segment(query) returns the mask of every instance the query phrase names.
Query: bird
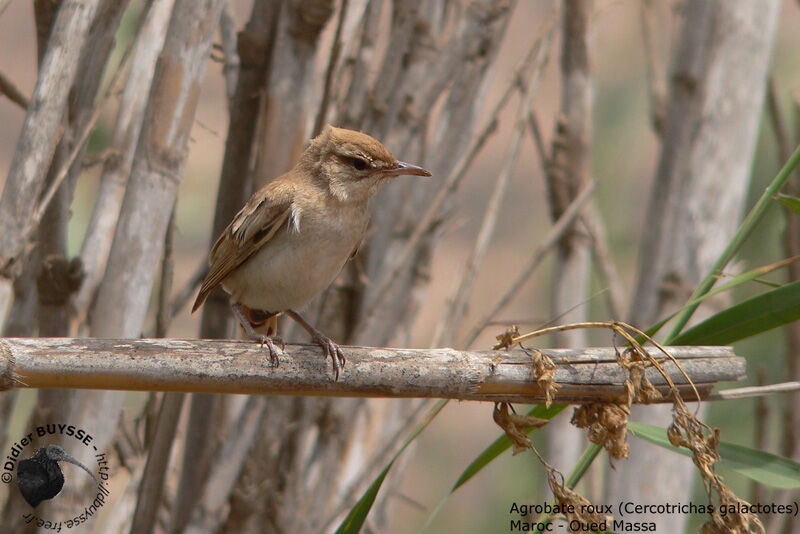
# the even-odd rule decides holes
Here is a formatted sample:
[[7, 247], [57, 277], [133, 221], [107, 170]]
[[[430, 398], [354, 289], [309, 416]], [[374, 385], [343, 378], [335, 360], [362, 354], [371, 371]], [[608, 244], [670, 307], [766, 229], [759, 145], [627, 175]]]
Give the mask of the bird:
[[77, 465], [87, 472], [97, 484], [97, 480], [90, 470], [67, 453], [60, 447], [56, 445], [47, 445], [49, 446], [37, 449], [33, 457], [20, 461], [17, 470], [17, 484], [24, 499], [35, 509], [42, 501], [51, 499], [60, 493], [65, 481], [60, 467], [57, 462], [64, 461]]
[[[272, 180], [254, 194], [217, 239], [209, 254], [209, 267], [192, 308], [192, 314], [199, 308], [212, 290], [219, 285], [229, 294], [232, 310], [247, 336], [267, 347], [272, 365], [278, 365], [280, 352], [276, 344], [286, 347], [276, 334], [276, 317], [283, 312], [304, 328], [332, 361], [335, 382], [346, 360], [338, 345], [306, 321], [298, 312], [334, 281], [347, 261], [355, 255], [364, 239], [370, 218], [370, 201], [383, 185], [400, 175], [431, 177], [431, 173], [422, 167], [397, 160], [388, 149], [375, 138], [358, 131], [327, 125], [319, 135], [312, 139], [293, 169]], [[255, 328], [268, 325], [267, 335], [256, 333]]]

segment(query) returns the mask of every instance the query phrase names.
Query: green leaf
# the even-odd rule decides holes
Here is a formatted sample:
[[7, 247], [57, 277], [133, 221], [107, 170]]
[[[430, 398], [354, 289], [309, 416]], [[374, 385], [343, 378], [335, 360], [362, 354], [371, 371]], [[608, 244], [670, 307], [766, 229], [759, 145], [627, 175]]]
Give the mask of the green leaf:
[[[464, 471], [452, 488], [451, 493], [456, 490], [470, 479], [503, 452], [512, 446], [511, 442], [505, 434], [503, 434], [481, 453]], [[527, 415], [543, 419], [551, 419], [563, 411], [568, 406], [555, 404], [548, 408], [543, 405], [537, 405], [530, 410]], [[530, 428], [527, 433], [531, 433], [535, 428]]]
[[573, 490], [575, 487], [585, 474], [598, 454], [603, 450], [603, 446], [600, 444], [590, 443], [565, 480], [565, 486]]
[[[716, 465], [732, 470], [747, 478], [768, 486], [783, 489], [795, 489], [800, 488], [800, 463], [790, 459], [747, 447], [726, 442], [720, 442], [718, 450], [721, 459]], [[660, 427], [636, 422], [628, 422], [628, 429], [631, 434], [647, 441], [687, 456], [693, 454], [688, 449], [675, 447], [669, 442], [666, 430]]]
[[764, 293], [727, 309], [717, 314], [679, 335], [669, 342], [674, 345], [725, 345], [784, 325], [800, 319], [800, 281], [798, 281]]
[[360, 531], [373, 504], [380, 488], [386, 476], [396, 460], [399, 456], [407, 447], [438, 414], [447, 404], [448, 400], [440, 400], [429, 412], [426, 416], [406, 439], [399, 449], [394, 455], [391, 460], [369, 487], [337, 529], [337, 534], [356, 534]]
[[[725, 267], [733, 258], [746, 240], [761, 220], [772, 200], [792, 174], [794, 170], [800, 163], [800, 146], [799, 144], [784, 166], [770, 183], [764, 192], [745, 218], [734, 236], [707, 275], [700, 283], [691, 297], [691, 300], [695, 300], [709, 292], [715, 283], [719, 275], [724, 271]], [[682, 310], [680, 314], [676, 319], [674, 325], [664, 341], [667, 344], [674, 344], [676, 339], [700, 304], [696, 303]]]
[[798, 215], [800, 215], [800, 198], [788, 195], [782, 194], [778, 194], [778, 199], [785, 207], [793, 212]]
[[[462, 473], [450, 491], [439, 503], [427, 521], [423, 528], [423, 532], [429, 528], [435, 518], [450, 496], [460, 487], [479, 472], [501, 454], [512, 446], [511, 442], [505, 434], [503, 434], [479, 454]], [[526, 415], [543, 419], [551, 419], [563, 411], [569, 405], [561, 405], [555, 404], [548, 408], [543, 405], [538, 405], [532, 408]], [[531, 433], [535, 428], [531, 428], [526, 432]]]
[[[666, 317], [648, 329], [645, 333], [651, 338], [668, 322], [689, 306], [700, 303], [707, 299], [736, 287], [746, 282], [755, 280], [758, 281], [758, 278], [778, 269], [782, 268], [800, 260], [800, 257], [796, 256], [773, 263], [755, 268], [731, 278], [729, 281], [698, 298], [689, 301], [682, 307]], [[644, 343], [644, 338], [640, 335], [637, 340]]]

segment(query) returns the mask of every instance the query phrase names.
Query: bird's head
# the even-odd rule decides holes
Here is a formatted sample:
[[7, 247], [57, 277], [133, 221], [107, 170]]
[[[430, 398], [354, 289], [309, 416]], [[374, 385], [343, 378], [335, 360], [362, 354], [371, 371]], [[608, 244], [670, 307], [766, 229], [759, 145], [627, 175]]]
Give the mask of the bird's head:
[[93, 478], [96, 483], [98, 482], [94, 474], [87, 467], [67, 453], [64, 449], [56, 445], [51, 444], [45, 448], [37, 450], [36, 458], [45, 457], [54, 462], [63, 461], [76, 465], [85, 471]]
[[431, 176], [430, 172], [418, 166], [399, 161], [378, 140], [362, 132], [329, 126], [325, 128], [321, 134], [314, 138], [301, 159], [301, 164], [307, 167], [313, 176], [317, 176], [327, 184], [333, 194], [341, 201], [364, 202], [374, 195], [382, 185], [392, 178], [402, 175]]

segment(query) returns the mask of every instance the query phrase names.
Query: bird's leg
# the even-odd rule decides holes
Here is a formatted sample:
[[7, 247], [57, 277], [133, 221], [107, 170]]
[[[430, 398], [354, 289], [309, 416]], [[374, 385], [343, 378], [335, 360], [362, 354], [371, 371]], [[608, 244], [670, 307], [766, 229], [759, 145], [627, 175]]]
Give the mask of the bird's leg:
[[334, 379], [338, 380], [340, 370], [342, 369], [346, 361], [342, 352], [338, 345], [307, 322], [296, 312], [292, 310], [285, 310], [285, 313], [296, 321], [311, 335], [313, 342], [321, 346], [326, 357], [331, 356], [333, 367]]
[[269, 351], [271, 364], [278, 367], [280, 351], [274, 342], [277, 341], [284, 347], [284, 341], [276, 336], [272, 337], [260, 334], [255, 331], [243, 308], [242, 304], [233, 302], [232, 307], [234, 314], [239, 321], [248, 337], [253, 340], [260, 342], [262, 347], [266, 346]]

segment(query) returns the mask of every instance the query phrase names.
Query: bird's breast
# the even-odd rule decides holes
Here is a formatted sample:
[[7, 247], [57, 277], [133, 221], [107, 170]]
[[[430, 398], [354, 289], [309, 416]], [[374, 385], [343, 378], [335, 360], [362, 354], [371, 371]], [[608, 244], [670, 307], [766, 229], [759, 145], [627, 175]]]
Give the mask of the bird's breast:
[[301, 308], [333, 282], [354, 249], [362, 239], [368, 220], [368, 213], [363, 217], [344, 217], [340, 214], [321, 216], [299, 208], [294, 208], [288, 226], [280, 229], [277, 234], [246, 262], [236, 269], [223, 281], [223, 285], [232, 295], [234, 300], [252, 308], [272, 312]]

